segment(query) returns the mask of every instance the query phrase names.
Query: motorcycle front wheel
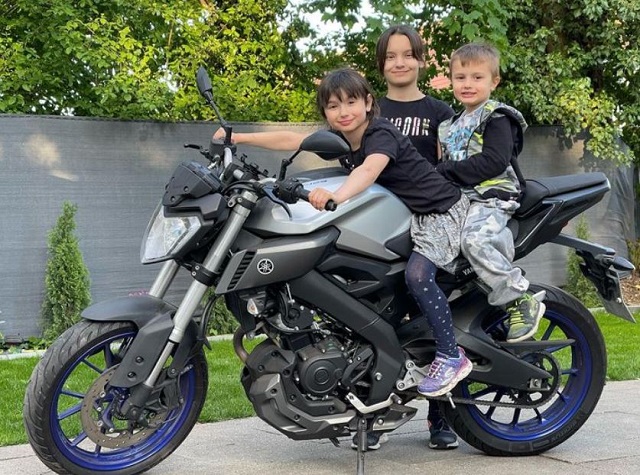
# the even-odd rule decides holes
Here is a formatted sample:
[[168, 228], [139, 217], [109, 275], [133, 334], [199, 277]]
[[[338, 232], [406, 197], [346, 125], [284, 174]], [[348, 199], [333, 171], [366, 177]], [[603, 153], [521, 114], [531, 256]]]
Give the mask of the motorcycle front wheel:
[[47, 351], [34, 370], [25, 393], [23, 414], [29, 442], [42, 462], [55, 472], [61, 474], [109, 473], [115, 475], [129, 475], [143, 472], [156, 465], [170, 454], [182, 443], [197, 421], [205, 400], [208, 384], [207, 362], [202, 350], [196, 352], [180, 376], [177, 385], [180, 403], [176, 408], [162, 411], [162, 398], [152, 407], [145, 408], [143, 424], [124, 419], [116, 409], [128, 396], [128, 389], [109, 386], [109, 381], [137, 333], [136, 326], [128, 322], [113, 322], [107, 323], [83, 321], [65, 331]]
[[[450, 404], [439, 402], [442, 411], [457, 434], [472, 446], [490, 455], [501, 456], [524, 456], [540, 454], [562, 443], [574, 434], [586, 421], [595, 408], [604, 387], [607, 365], [605, 344], [602, 334], [594, 317], [577, 299], [559, 289], [548, 286], [532, 286], [530, 290], [534, 292], [546, 289], [546, 310], [534, 339], [546, 341], [572, 342], [566, 346], [562, 343], [555, 347], [522, 355], [524, 359], [543, 368], [551, 374], [552, 378], [546, 381], [532, 382], [530, 390], [521, 391], [464, 380], [453, 391], [454, 396], [478, 401], [478, 405], [468, 404], [457, 404], [454, 410]], [[485, 331], [496, 339], [506, 339], [505, 314], [486, 319], [483, 325]], [[490, 403], [505, 403], [504, 406], [485, 404]], [[512, 403], [521, 407], [509, 407]]]

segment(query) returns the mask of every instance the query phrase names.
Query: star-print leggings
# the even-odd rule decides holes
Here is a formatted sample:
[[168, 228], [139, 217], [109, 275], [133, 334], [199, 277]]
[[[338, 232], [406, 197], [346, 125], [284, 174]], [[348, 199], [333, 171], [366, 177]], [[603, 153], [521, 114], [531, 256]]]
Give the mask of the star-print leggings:
[[435, 279], [437, 268], [430, 260], [418, 253], [412, 252], [407, 265], [405, 277], [408, 288], [417, 303], [420, 310], [426, 318], [432, 329], [436, 344], [437, 352], [456, 359], [459, 355], [454, 333], [451, 313], [446, 296], [437, 284]]

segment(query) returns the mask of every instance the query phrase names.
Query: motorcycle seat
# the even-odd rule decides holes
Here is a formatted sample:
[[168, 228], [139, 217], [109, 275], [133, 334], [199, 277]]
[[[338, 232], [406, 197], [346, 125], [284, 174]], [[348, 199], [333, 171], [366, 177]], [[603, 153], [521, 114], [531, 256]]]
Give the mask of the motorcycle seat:
[[538, 178], [532, 179], [527, 179], [524, 193], [520, 201], [521, 205], [515, 214], [519, 216], [525, 215], [529, 211], [537, 206], [542, 200], [546, 198], [595, 186], [600, 186], [608, 182], [606, 175], [601, 172], [593, 172], [589, 173]]

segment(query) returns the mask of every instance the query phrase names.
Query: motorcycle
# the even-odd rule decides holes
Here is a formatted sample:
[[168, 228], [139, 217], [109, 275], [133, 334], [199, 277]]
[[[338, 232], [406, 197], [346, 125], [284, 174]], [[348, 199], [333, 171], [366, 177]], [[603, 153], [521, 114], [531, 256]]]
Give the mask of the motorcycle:
[[[212, 140], [208, 148], [192, 145], [209, 161], [205, 167], [200, 161], [183, 162], [176, 168], [145, 233], [141, 250], [142, 264], [164, 262], [147, 295], [122, 297], [92, 305], [82, 313], [82, 320], [62, 334], [38, 363], [27, 386], [24, 402], [24, 418], [29, 441], [38, 457], [54, 472], [71, 474], [104, 473], [123, 475], [144, 472], [165, 459], [183, 442], [197, 421], [207, 393], [208, 371], [204, 351], [207, 325], [215, 300], [222, 297], [240, 325], [232, 340], [236, 352], [244, 365], [240, 381], [258, 416], [292, 440], [329, 439], [338, 444], [338, 438], [357, 433], [357, 472], [363, 474], [366, 432], [389, 433], [409, 421], [418, 410], [406, 404], [420, 396], [415, 389], [435, 355], [434, 337], [404, 285], [404, 268], [412, 248], [409, 230], [411, 213], [396, 196], [377, 184], [339, 206], [329, 201], [330, 212], [318, 212], [307, 202], [308, 190], [318, 186], [335, 191], [345, 179], [345, 173], [334, 167], [314, 170], [287, 177], [287, 168], [303, 150], [332, 161], [350, 151], [346, 143], [332, 133], [321, 130], [307, 137], [294, 155], [283, 160], [277, 178], [236, 153], [229, 124], [221, 117], [213, 99], [211, 82], [203, 67], [197, 73], [198, 90], [214, 110], [226, 132], [226, 140]], [[493, 456], [523, 456], [543, 453], [570, 438], [591, 415], [603, 390], [607, 365], [605, 344], [596, 320], [580, 301], [556, 287], [542, 283], [530, 287], [547, 307], [535, 337], [518, 343], [507, 343], [506, 312], [487, 303], [487, 289], [464, 258], [457, 258], [453, 271], [438, 273], [438, 282], [449, 298], [458, 342], [474, 364], [472, 373], [447, 395], [433, 399], [457, 434], [476, 449]], [[601, 200], [611, 187], [602, 172], [576, 175], [529, 179], [521, 205], [510, 225], [515, 238], [516, 261], [544, 243], [553, 243], [572, 248], [582, 258], [581, 271], [595, 286], [607, 312], [635, 322], [621, 295], [619, 277], [634, 267], [612, 249], [561, 233], [567, 222]], [[180, 267], [188, 269], [193, 280], [178, 307], [163, 300]], [[252, 351], [245, 349], [245, 338], [261, 338]], [[206, 293], [213, 294], [203, 311], [200, 306]]]

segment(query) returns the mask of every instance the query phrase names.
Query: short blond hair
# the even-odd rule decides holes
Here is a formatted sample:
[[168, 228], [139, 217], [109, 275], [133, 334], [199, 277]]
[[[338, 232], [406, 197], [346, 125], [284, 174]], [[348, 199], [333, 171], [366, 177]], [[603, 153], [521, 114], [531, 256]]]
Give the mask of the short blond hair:
[[459, 61], [462, 66], [465, 66], [470, 63], [483, 62], [489, 62], [493, 77], [500, 77], [500, 53], [494, 46], [488, 43], [470, 43], [465, 45], [464, 45], [453, 52], [450, 59], [450, 71], [454, 61]]

